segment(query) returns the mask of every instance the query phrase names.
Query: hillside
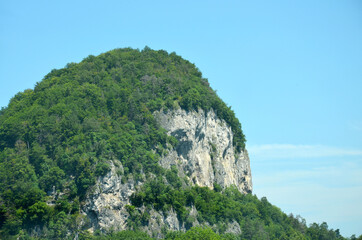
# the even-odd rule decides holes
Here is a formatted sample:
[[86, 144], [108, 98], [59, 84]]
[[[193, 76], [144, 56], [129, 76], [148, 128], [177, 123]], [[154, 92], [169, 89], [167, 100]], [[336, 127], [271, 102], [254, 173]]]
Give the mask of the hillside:
[[[251, 173], [241, 125], [234, 113], [218, 96], [195, 66], [174, 53], [152, 50], [147, 47], [141, 51], [128, 48], [113, 50], [98, 56], [89, 56], [79, 63], [69, 63], [64, 69], [53, 70], [38, 83], [33, 90], [29, 89], [14, 96], [7, 107], [0, 110], [0, 234], [3, 239], [29, 238], [38, 239], [90, 239], [94, 238], [119, 239], [132, 236], [146, 239], [150, 237], [174, 239], [192, 239], [193, 235], [202, 234], [216, 238], [237, 239], [344, 239], [337, 230], [329, 230], [327, 224], [314, 224], [308, 227], [301, 217], [288, 216], [269, 203], [266, 198], [258, 199], [252, 195]], [[138, 230], [135, 233], [121, 230]]]

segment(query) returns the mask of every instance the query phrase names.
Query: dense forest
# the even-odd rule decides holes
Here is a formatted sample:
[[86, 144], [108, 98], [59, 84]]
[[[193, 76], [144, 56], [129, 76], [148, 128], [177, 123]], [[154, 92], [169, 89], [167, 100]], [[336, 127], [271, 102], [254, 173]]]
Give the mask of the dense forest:
[[[155, 51], [146, 47], [141, 51], [128, 48], [113, 50], [97, 56], [89, 56], [79, 63], [71, 63], [58, 70], [53, 70], [32, 89], [28, 89], [15, 95], [7, 107], [0, 110], [0, 239], [72, 239], [76, 236], [80, 239], [152, 239], [149, 235], [138, 230], [147, 223], [149, 216], [137, 210], [142, 206], [166, 212], [170, 208], [174, 208], [180, 220], [188, 226], [188, 232], [171, 232], [165, 229], [163, 234], [167, 239], [343, 239], [338, 230], [328, 229], [327, 223], [307, 225], [302, 218], [284, 214], [281, 210], [269, 203], [266, 198], [259, 199], [251, 194], [244, 195], [233, 188], [222, 189], [215, 184], [214, 190], [196, 186], [184, 186], [175, 169], [165, 170], [158, 163], [160, 156], [178, 144], [177, 139], [167, 135], [154, 118], [153, 112], [181, 108], [189, 111], [208, 110], [213, 109], [219, 118], [227, 122], [234, 133], [233, 142], [236, 154], [245, 148], [245, 138], [239, 121], [232, 110], [217, 95], [195, 65], [172, 53], [161, 50]], [[105, 175], [110, 169], [109, 160], [118, 159], [123, 166], [122, 177], [146, 182], [131, 198], [132, 205], [128, 206], [129, 217], [128, 228], [133, 231], [114, 232], [97, 231], [92, 234], [82, 227], [83, 216], [80, 212], [85, 196], [96, 181], [97, 177]], [[197, 221], [205, 225], [192, 228], [193, 219], [188, 217], [187, 206], [195, 206], [199, 213]], [[243, 232], [238, 235], [226, 233], [226, 223], [234, 221], [240, 224]], [[54, 202], [50, 201], [55, 191], [60, 197]]]

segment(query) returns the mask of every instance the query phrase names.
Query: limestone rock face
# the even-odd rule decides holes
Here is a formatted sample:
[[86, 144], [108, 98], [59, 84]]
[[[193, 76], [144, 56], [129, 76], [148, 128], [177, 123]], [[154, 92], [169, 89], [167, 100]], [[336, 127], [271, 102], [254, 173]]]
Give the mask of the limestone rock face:
[[171, 164], [179, 167], [179, 172], [184, 173], [190, 180], [194, 184], [201, 186], [206, 186], [213, 189], [214, 181], [223, 188], [231, 185], [235, 185], [241, 193], [247, 193], [252, 191], [252, 186], [250, 164], [248, 154], [246, 150], [235, 155], [233, 144], [233, 133], [230, 126], [223, 120], [218, 118], [214, 111], [205, 112], [202, 110], [189, 112], [179, 109], [168, 112], [157, 112], [155, 115], [162, 127], [166, 129], [168, 133], [178, 139], [179, 142], [174, 151], [172, 151], [166, 156], [161, 159], [160, 164], [165, 168], [170, 168]]
[[[122, 171], [121, 163], [117, 162], [118, 168], [110, 161], [111, 171], [104, 176], [98, 178], [96, 185], [89, 194], [82, 209], [83, 214], [87, 216], [89, 220], [88, 227], [91, 232], [97, 229], [106, 230], [112, 228], [119, 231], [128, 229], [127, 224], [127, 220], [130, 216], [125, 205], [130, 205], [130, 197], [142, 184], [142, 182], [136, 182], [129, 178], [126, 183], [122, 183], [122, 178], [117, 172]], [[143, 227], [143, 231], [147, 231], [150, 235], [156, 233], [158, 237], [162, 237], [160, 234], [162, 227], [165, 227], [170, 230], [186, 231], [185, 225], [179, 222], [176, 212], [172, 209], [165, 214], [151, 209], [150, 213], [150, 218], [148, 226]], [[197, 215], [196, 209], [192, 208], [189, 215]], [[141, 213], [145, 211], [145, 208], [140, 208]]]
[[96, 185], [92, 190], [94, 191], [89, 194], [82, 212], [87, 215], [90, 220], [90, 225], [91, 229], [107, 229], [111, 227], [115, 227], [120, 230], [126, 229], [126, 221], [129, 216], [125, 206], [130, 204], [130, 197], [135, 190], [135, 182], [131, 179], [127, 181], [127, 183], [122, 184], [121, 177], [117, 173], [117, 169], [111, 161], [111, 171], [104, 176], [98, 178]]
[[[215, 182], [223, 188], [234, 185], [244, 194], [252, 191], [251, 175], [249, 158], [246, 150], [236, 154], [233, 145], [233, 132], [224, 120], [219, 119], [213, 111], [205, 112], [201, 110], [188, 112], [181, 109], [168, 112], [156, 112], [154, 115], [162, 127], [166, 129], [168, 134], [178, 139], [178, 144], [164, 156], [160, 160], [160, 166], [170, 169], [172, 165], [177, 166], [180, 177], [187, 177], [190, 183], [213, 188]], [[131, 179], [122, 182], [123, 172], [122, 164], [118, 161], [110, 161], [111, 170], [104, 177], [99, 177], [96, 184], [89, 193], [82, 208], [83, 213], [89, 218], [89, 230], [97, 229], [106, 230], [106, 229], [123, 230], [127, 229], [127, 220], [129, 216], [126, 206], [130, 204], [130, 196], [141, 187], [142, 182], [136, 182]], [[154, 209], [150, 209], [148, 226], [143, 226], [143, 230], [156, 237], [162, 237], [161, 232], [164, 227], [170, 230], [186, 231], [185, 223], [180, 223], [175, 211], [171, 209], [168, 213], [158, 212]], [[240, 233], [240, 226], [236, 223], [229, 223], [228, 232]], [[198, 213], [195, 207], [190, 207], [190, 215], [194, 220], [193, 225], [198, 225], [197, 217]], [[144, 207], [137, 209], [141, 212], [145, 211]]]

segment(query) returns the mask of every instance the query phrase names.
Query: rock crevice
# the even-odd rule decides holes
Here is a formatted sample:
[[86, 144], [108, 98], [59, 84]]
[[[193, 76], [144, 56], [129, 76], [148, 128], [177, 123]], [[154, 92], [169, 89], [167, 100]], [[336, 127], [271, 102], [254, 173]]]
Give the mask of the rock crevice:
[[[233, 132], [225, 121], [218, 118], [214, 111], [187, 111], [180, 109], [167, 112], [155, 112], [154, 116], [169, 135], [176, 137], [179, 143], [160, 159], [159, 164], [168, 170], [175, 165], [181, 178], [187, 178], [191, 184], [213, 188], [215, 183], [219, 184], [223, 189], [234, 184], [241, 193], [248, 193], [252, 191], [251, 175], [249, 159], [246, 149], [236, 154], [233, 145]], [[117, 161], [110, 161], [111, 169], [105, 176], [99, 177], [96, 184], [88, 196], [83, 207], [83, 213], [88, 216], [90, 230], [97, 229], [106, 229], [123, 230], [127, 229], [127, 219], [130, 217], [126, 206], [131, 204], [130, 197], [142, 184], [142, 182], [136, 182], [131, 179], [121, 182], [123, 175], [118, 175], [117, 172], [123, 172], [121, 162]], [[185, 223], [180, 224], [175, 211], [171, 210], [167, 214], [151, 209], [149, 213], [150, 217], [149, 224], [142, 229], [152, 234], [159, 234], [164, 226], [171, 230], [186, 230]], [[196, 208], [192, 207], [189, 213], [196, 219], [197, 213]], [[229, 231], [240, 231], [239, 227], [232, 223]], [[139, 209], [142, 213], [145, 209], [144, 207]], [[196, 220], [192, 225], [199, 225]]]
[[200, 186], [206, 186], [212, 189], [215, 182], [223, 188], [233, 185], [237, 187], [240, 192], [247, 193], [252, 191], [252, 186], [250, 164], [248, 154], [246, 150], [236, 153], [233, 144], [233, 133], [230, 126], [223, 120], [218, 118], [216, 114], [213, 110], [206, 112], [200, 109], [198, 112], [194, 111], [187, 111], [180, 109], [167, 112], [157, 112], [155, 115], [161, 126], [167, 130], [168, 134], [177, 138], [179, 142], [175, 151], [171, 151], [168, 155], [162, 158], [160, 162], [161, 166], [169, 169], [173, 164], [179, 168], [179, 172], [183, 172], [189, 177], [191, 181]]

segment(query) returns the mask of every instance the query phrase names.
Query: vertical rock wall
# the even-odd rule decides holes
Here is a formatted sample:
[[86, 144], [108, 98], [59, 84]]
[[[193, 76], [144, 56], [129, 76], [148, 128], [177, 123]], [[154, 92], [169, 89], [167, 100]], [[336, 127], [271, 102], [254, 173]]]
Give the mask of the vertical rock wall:
[[213, 188], [214, 181], [223, 188], [231, 185], [235, 185], [241, 193], [247, 193], [252, 191], [252, 186], [250, 164], [249, 158], [246, 150], [236, 154], [233, 145], [233, 133], [230, 126], [223, 120], [219, 119], [214, 111], [204, 112], [201, 108], [198, 112], [179, 109], [178, 110], [170, 111], [166, 113], [158, 111], [155, 115], [162, 127], [166, 129], [168, 133], [178, 139], [179, 142], [174, 151], [172, 151], [166, 156], [161, 159], [160, 164], [165, 168], [170, 168], [171, 164], [179, 167], [179, 172], [183, 173], [189, 178], [191, 182], [200, 186], [205, 186]]
[[[213, 188], [215, 182], [223, 188], [231, 185], [235, 185], [241, 193], [247, 193], [252, 191], [251, 175], [249, 158], [246, 150], [235, 155], [233, 144], [233, 133], [230, 126], [223, 120], [219, 119], [213, 111], [205, 112], [201, 110], [188, 112], [181, 109], [168, 112], [158, 112], [154, 115], [163, 128], [167, 130], [169, 135], [171, 135], [178, 139], [178, 145], [165, 156], [160, 159], [161, 166], [165, 168], [170, 168], [173, 164], [178, 168], [180, 176], [188, 178], [190, 183]], [[106, 229], [113, 228], [116, 230], [123, 230], [127, 229], [127, 220], [129, 215], [126, 209], [126, 205], [130, 204], [130, 196], [143, 184], [140, 182], [135, 182], [131, 179], [122, 184], [122, 176], [116, 173], [123, 170], [121, 163], [117, 161], [111, 162], [111, 171], [104, 176], [98, 178], [97, 182], [87, 198], [83, 207], [83, 213], [88, 216], [90, 229]], [[168, 229], [177, 230], [186, 230], [184, 224], [179, 223], [176, 213], [172, 210], [166, 215], [151, 209], [149, 225], [145, 226], [144, 230], [150, 233], [161, 231], [162, 226], [166, 226]], [[196, 209], [192, 207], [191, 212], [196, 219], [197, 213]]]

